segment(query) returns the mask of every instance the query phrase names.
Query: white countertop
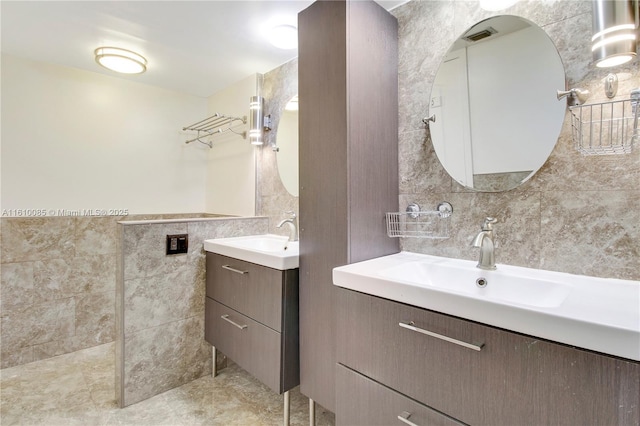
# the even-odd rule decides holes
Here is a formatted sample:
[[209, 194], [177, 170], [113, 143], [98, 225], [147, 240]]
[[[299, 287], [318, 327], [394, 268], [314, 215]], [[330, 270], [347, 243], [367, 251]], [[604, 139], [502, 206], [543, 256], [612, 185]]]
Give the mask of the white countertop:
[[[635, 281], [592, 277], [503, 265], [498, 264], [497, 271], [485, 271], [475, 268], [476, 262], [405, 252], [338, 267], [333, 270], [333, 282], [337, 286], [517, 332], [640, 362], [640, 281]], [[524, 298], [520, 304], [517, 298], [512, 300], [489, 297], [480, 289], [462, 293], [454, 288], [450, 290], [429, 284], [429, 277], [411, 275], [418, 265], [444, 264], [465, 270], [467, 274], [477, 272], [477, 277], [487, 277], [489, 283], [486, 288], [490, 288], [492, 281], [507, 278], [513, 281], [517, 289], [518, 276], [530, 281], [527, 288], [536, 290], [536, 279], [549, 287], [558, 282], [562, 289], [560, 296], [550, 302], [544, 301], [529, 304]]]
[[210, 239], [204, 241], [204, 247], [205, 251], [219, 254], [253, 263], [279, 270], [285, 270], [298, 268], [299, 264], [299, 243], [296, 241], [289, 241], [288, 237], [284, 236], [269, 234], [226, 238]]

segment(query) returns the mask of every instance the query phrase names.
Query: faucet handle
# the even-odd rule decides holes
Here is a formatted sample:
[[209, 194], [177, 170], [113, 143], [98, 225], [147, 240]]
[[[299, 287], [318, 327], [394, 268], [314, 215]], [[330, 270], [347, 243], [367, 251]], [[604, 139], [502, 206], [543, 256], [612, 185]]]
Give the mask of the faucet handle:
[[296, 218], [297, 217], [295, 211], [291, 210], [287, 210], [289, 211], [285, 211], [285, 214], [287, 214], [291, 216], [292, 218]]
[[486, 217], [480, 230], [487, 231], [493, 230], [493, 225], [497, 223], [498, 222], [496, 218], [490, 217]]

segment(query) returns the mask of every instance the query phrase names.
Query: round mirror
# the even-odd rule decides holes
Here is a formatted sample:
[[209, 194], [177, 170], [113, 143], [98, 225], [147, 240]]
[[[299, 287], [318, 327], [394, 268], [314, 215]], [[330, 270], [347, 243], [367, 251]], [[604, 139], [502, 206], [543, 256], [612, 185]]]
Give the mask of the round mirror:
[[298, 196], [298, 96], [296, 95], [287, 103], [280, 119], [276, 143], [278, 148], [277, 155], [277, 165], [280, 178], [284, 186], [289, 193], [294, 196]]
[[513, 189], [530, 178], [545, 162], [556, 144], [564, 120], [566, 103], [557, 99], [556, 92], [565, 88], [564, 69], [559, 55], [553, 43], [543, 30], [528, 20], [514, 16], [496, 16], [480, 22], [469, 29], [452, 45], [439, 67], [431, 92], [429, 111], [429, 128], [437, 157], [451, 177], [467, 188], [487, 192], [495, 192]]

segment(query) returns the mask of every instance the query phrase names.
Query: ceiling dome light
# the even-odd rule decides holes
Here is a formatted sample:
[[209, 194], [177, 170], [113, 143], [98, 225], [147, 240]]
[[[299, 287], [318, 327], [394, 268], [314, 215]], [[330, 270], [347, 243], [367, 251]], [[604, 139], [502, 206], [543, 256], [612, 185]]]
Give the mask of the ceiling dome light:
[[293, 49], [297, 48], [298, 41], [297, 38], [297, 27], [290, 25], [278, 25], [270, 30], [268, 37], [271, 44], [278, 48], [283, 49]]
[[95, 58], [97, 63], [106, 68], [113, 71], [126, 74], [138, 74], [146, 71], [147, 60], [142, 56], [134, 52], [128, 50], [112, 47], [100, 47], [95, 50]]

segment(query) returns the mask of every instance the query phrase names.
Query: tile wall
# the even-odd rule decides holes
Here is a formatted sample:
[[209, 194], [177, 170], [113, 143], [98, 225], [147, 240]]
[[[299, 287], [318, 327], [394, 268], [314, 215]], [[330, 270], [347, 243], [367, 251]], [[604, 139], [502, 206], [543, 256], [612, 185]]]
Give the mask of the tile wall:
[[619, 73], [620, 85], [617, 100], [627, 96], [632, 88], [640, 87], [640, 70], [637, 62], [608, 70], [598, 70], [591, 62], [591, 1], [522, 1], [500, 13], [482, 11], [474, 1], [412, 1], [395, 9], [393, 13], [399, 20], [399, 95], [400, 205], [401, 211], [412, 201], [429, 210], [445, 199], [454, 206], [451, 238], [447, 240], [402, 239], [402, 250], [475, 260], [479, 253], [470, 245], [485, 216], [496, 216], [497, 262], [543, 269], [605, 277], [640, 280], [640, 146], [632, 154], [609, 156], [583, 156], [574, 149], [568, 113], [558, 142], [548, 161], [533, 178], [517, 189], [498, 193], [479, 193], [464, 189], [451, 179], [441, 166], [433, 150], [429, 134], [420, 120], [426, 115], [431, 87], [441, 59], [453, 41], [476, 22], [497, 14], [508, 14], [522, 16], [543, 28], [554, 42], [565, 65], [567, 88], [580, 87], [591, 91], [590, 103], [606, 101], [601, 81], [609, 72]]
[[270, 148], [270, 144], [277, 141], [278, 125], [282, 113], [288, 101], [294, 96], [298, 94], [298, 62], [296, 58], [264, 74], [262, 90], [262, 95], [265, 99], [265, 113], [271, 115], [273, 129], [265, 134], [265, 146], [257, 151], [257, 179], [259, 183], [256, 188], [256, 208], [257, 214], [270, 217], [269, 233], [288, 235], [289, 230], [275, 228], [279, 221], [287, 217], [283, 212], [290, 211], [298, 212], [298, 197], [290, 195], [279, 178], [277, 163], [277, 153]]
[[[1, 250], [0, 309], [1, 368], [23, 364], [114, 341], [115, 337], [115, 309], [117, 221], [126, 217], [74, 217], [10, 218], [1, 218], [0, 231]], [[126, 216], [128, 220], [156, 219], [184, 217], [211, 216], [202, 214], [156, 215]]]
[[116, 217], [47, 217], [43, 218], [1, 218], [1, 273], [0, 290], [2, 314], [0, 336], [2, 341], [1, 368], [22, 364], [113, 341], [115, 320], [114, 307], [116, 261]]
[[[202, 246], [205, 239], [259, 234], [267, 232], [268, 218], [263, 217], [247, 218], [221, 218], [200, 220], [119, 222], [117, 234], [117, 279], [115, 295], [116, 329], [116, 397], [121, 407], [141, 401], [211, 373], [211, 347], [204, 339], [204, 315], [206, 254]], [[188, 253], [166, 256], [166, 234], [188, 234], [189, 246]]]

